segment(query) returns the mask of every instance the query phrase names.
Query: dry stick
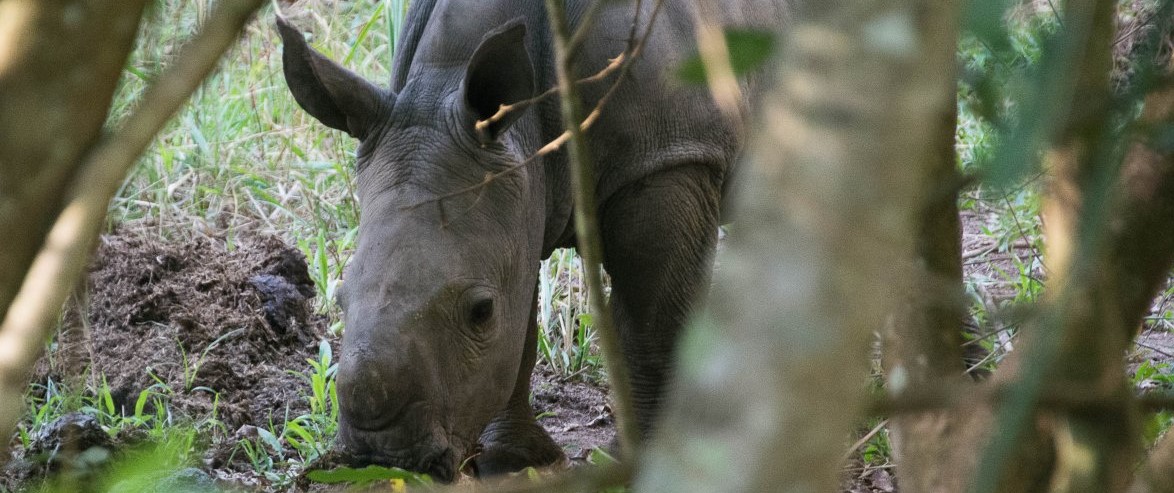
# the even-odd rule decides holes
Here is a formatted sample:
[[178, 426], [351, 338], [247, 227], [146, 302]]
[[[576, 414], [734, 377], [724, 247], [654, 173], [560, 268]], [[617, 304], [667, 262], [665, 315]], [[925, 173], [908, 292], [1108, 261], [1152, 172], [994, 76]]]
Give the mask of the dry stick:
[[[486, 142], [488, 127], [506, 117], [509, 113], [523, 110], [541, 101], [558, 93], [557, 85], [536, 96], [516, 103], [500, 105], [498, 111], [488, 118], [475, 122], [474, 129], [480, 142]], [[598, 0], [590, 4], [589, 9], [584, 15], [567, 48], [568, 58], [574, 59], [590, 31], [603, 7], [607, 2], [603, 0]], [[579, 84], [592, 83], [602, 80], [610, 75], [619, 68], [632, 48], [635, 36], [635, 26], [633, 26], [633, 32], [630, 36], [627, 50], [618, 56], [596, 74], [576, 81]], [[637, 0], [637, 13], [636, 18], [638, 19], [640, 0]]]
[[[87, 265], [90, 252], [101, 229], [108, 205], [131, 166], [161, 128], [196, 89], [237, 36], [252, 13], [261, 6], [264, 0], [237, 0], [218, 2], [206, 25], [182, 50], [175, 63], [152, 84], [133, 113], [114, 134], [99, 142], [86, 157], [67, 195], [68, 201], [46, 238], [0, 328], [0, 394], [5, 400], [20, 402], [18, 396], [23, 394], [28, 372], [39, 356], [44, 343], [54, 326], [63, 303]], [[0, 413], [0, 436], [10, 436], [19, 416]]]
[[886, 427], [889, 423], [889, 419], [886, 418], [876, 425], [868, 432], [860, 438], [847, 449], [841, 457], [840, 463], [847, 463], [854, 453]]
[[[579, 83], [601, 80], [613, 72], [616, 66], [620, 72], [615, 80], [587, 117], [582, 120], [579, 129], [585, 132], [597, 121], [607, 103], [612, 99], [630, 71], [631, 66], [640, 56], [665, 0], [657, 0], [644, 32], [637, 41], [634, 36], [638, 26], [633, 25], [628, 49], [597, 74], [579, 81]], [[565, 131], [521, 162], [510, 166], [500, 172], [486, 174], [483, 180], [475, 184], [437, 197], [404, 207], [408, 210], [432, 203], [442, 203], [444, 200], [480, 190], [502, 177], [511, 174], [543, 157], [557, 150], [571, 138], [571, 131]], [[527, 107], [548, 96], [560, 93], [560, 88], [557, 86], [534, 98], [510, 105], [503, 105], [495, 115], [484, 121], [490, 123], [500, 120], [508, 112]], [[641, 1], [637, 0], [637, 7]]]
[[[498, 111], [486, 119], [478, 120], [474, 125], [474, 129], [477, 134], [479, 141], [484, 142], [489, 126], [502, 120], [512, 112], [524, 110], [542, 101], [559, 93], [557, 85], [540, 94], [528, 99], [513, 103], [500, 105]], [[578, 80], [576, 84], [590, 84], [606, 79], [622, 66], [629, 57], [626, 50], [610, 61], [608, 65], [595, 74]]]
[[695, 31], [700, 58], [703, 63], [706, 79], [711, 95], [722, 113], [738, 126], [738, 134], [744, 133], [740, 104], [742, 94], [730, 58], [730, 54], [724, 31], [720, 23], [714, 4], [724, 0], [698, 0], [693, 3]]
[[501, 478], [493, 478], [437, 488], [436, 493], [575, 493], [605, 491], [612, 488], [621, 487], [629, 483], [634, 473], [632, 464], [618, 462], [586, 467], [579, 467], [552, 474], [543, 471], [537, 478], [522, 473]]
[[603, 491], [628, 484], [633, 476], [633, 468], [631, 464], [624, 462], [577, 468], [535, 480], [525, 475], [517, 475], [499, 480], [489, 480], [472, 482], [471, 484], [452, 486], [440, 489], [438, 493], [559, 493]]
[[603, 251], [596, 202], [596, 177], [580, 125], [581, 104], [572, 77], [572, 65], [567, 48], [569, 38], [566, 14], [561, 0], [547, 0], [546, 4], [555, 39], [556, 70], [560, 92], [563, 121], [570, 138], [568, 149], [578, 248], [584, 264], [584, 276], [588, 289], [591, 308], [595, 318], [605, 365], [613, 391], [620, 447], [626, 461], [632, 461], [639, 441], [639, 432], [632, 403], [631, 387], [612, 316], [605, 303], [601, 274]]

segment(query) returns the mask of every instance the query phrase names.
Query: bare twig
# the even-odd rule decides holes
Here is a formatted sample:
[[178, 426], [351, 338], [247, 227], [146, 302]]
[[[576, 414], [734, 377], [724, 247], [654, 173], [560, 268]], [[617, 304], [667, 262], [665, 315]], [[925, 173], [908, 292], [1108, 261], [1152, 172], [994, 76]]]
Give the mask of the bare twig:
[[[970, 407], [970, 403], [986, 401], [1002, 403], [1013, 397], [1014, 387], [1006, 383], [981, 384], [930, 386], [892, 396], [877, 396], [868, 407], [867, 414], [871, 416], [891, 416], [942, 410], [960, 406]], [[1125, 395], [1122, 389], [1104, 389], [1086, 385], [1068, 384], [1049, 389], [1039, 395], [1038, 407], [1050, 409], [1074, 409], [1116, 406]], [[1167, 391], [1154, 391], [1133, 396], [1139, 409], [1148, 412], [1174, 410], [1174, 393]]]
[[[529, 99], [514, 103], [501, 105], [496, 113], [488, 118], [476, 122], [474, 128], [480, 142], [487, 142], [487, 132], [489, 126], [503, 119], [511, 112], [521, 111], [558, 93], [557, 85], [544, 92]], [[574, 59], [594, 25], [604, 5], [609, 2], [603, 0], [592, 2], [587, 12], [583, 15], [567, 49], [569, 59]], [[604, 80], [618, 69], [631, 53], [635, 36], [636, 21], [638, 23], [641, 0], [637, 0], [632, 33], [629, 38], [628, 49], [610, 61], [608, 65], [595, 74], [578, 80], [576, 84], [588, 84]]]
[[[0, 327], [0, 385], [4, 386], [0, 394], [11, 400], [22, 393], [28, 370], [39, 356], [45, 340], [55, 324], [61, 306], [87, 265], [89, 254], [101, 229], [108, 205], [131, 166], [161, 128], [197, 88], [237, 36], [244, 24], [264, 0], [220, 1], [204, 27], [183, 49], [174, 65], [158, 78], [143, 97], [140, 104], [115, 133], [102, 141], [88, 154], [68, 192], [66, 205], [54, 224]], [[0, 424], [0, 435], [9, 436], [19, 416], [3, 414]]]
[[[611, 90], [602, 98], [595, 111], [584, 120], [581, 116], [581, 104], [572, 78], [573, 62], [568, 51], [570, 37], [564, 6], [561, 0], [546, 0], [548, 11], [555, 38], [556, 70], [561, 99], [563, 121], [569, 140], [568, 149], [576, 231], [578, 242], [578, 252], [584, 263], [584, 276], [604, 358], [612, 390], [620, 445], [626, 461], [633, 460], [639, 441], [639, 432], [631, 398], [631, 387], [620, 347], [619, 335], [605, 300], [601, 276], [603, 249], [596, 203], [596, 178], [592, 161], [583, 137], [580, 121], [588, 121], [598, 117], [599, 108], [612, 95]], [[650, 21], [648, 32], [653, 28]]]
[[[544, 92], [531, 98], [514, 103], [500, 105], [496, 113], [485, 119], [477, 121], [474, 125], [474, 130], [478, 135], [479, 141], [483, 142], [487, 140], [486, 136], [489, 126], [500, 121], [513, 112], [522, 111], [542, 101], [559, 93], [557, 85]], [[576, 84], [590, 84], [604, 80], [616, 72], [628, 58], [629, 51], [625, 50], [611, 60], [608, 64], [595, 74], [578, 80]]]
[[[617, 77], [607, 91], [597, 102], [594, 108], [581, 122], [578, 129], [585, 132], [599, 119], [603, 109], [613, 97], [629, 72], [633, 63], [639, 58], [663, 5], [664, 0], [657, 0], [643, 34], [638, 39], [634, 36], [637, 31], [637, 26], [633, 25], [628, 49], [597, 74], [579, 81], [581, 83], [589, 83], [609, 77], [614, 70], [619, 70]], [[529, 165], [539, 158], [556, 151], [572, 137], [570, 131], [565, 131], [533, 154], [519, 163], [510, 166], [499, 172], [487, 174], [483, 180], [475, 184], [405, 207], [405, 209], [414, 209], [424, 205], [435, 203], [443, 204], [444, 200], [480, 190], [497, 180]], [[486, 125], [504, 117], [503, 111], [516, 111], [520, 105], [527, 107], [550, 95], [560, 94], [559, 86], [555, 86], [533, 99], [501, 107], [498, 113], [486, 121]]]
[[858, 449], [864, 445], [886, 427], [889, 423], [889, 419], [884, 419], [854, 443], [846, 450], [841, 459], [840, 463], [846, 463]]
[[729, 55], [729, 48], [715, 8], [719, 4], [718, 0], [701, 0], [694, 2], [695, 30], [699, 54], [704, 66], [707, 83], [712, 96], [721, 111], [738, 126], [739, 133], [743, 132], [742, 125], [743, 119], [740, 106], [742, 95]]

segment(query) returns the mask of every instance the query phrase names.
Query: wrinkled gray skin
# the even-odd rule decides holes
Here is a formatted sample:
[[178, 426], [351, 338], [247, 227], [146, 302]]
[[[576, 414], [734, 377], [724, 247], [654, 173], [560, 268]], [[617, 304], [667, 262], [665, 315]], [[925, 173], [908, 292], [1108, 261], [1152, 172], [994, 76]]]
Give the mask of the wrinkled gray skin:
[[[521, 161], [562, 132], [557, 98], [551, 98], [493, 127], [488, 143], [480, 144], [472, 124], [496, 111], [499, 105], [527, 98], [556, 85], [551, 34], [542, 0], [416, 0], [410, 5], [389, 90], [370, 83], [308, 48], [301, 34], [280, 19], [286, 79], [297, 102], [321, 122], [358, 138], [357, 184], [362, 210], [357, 248], [339, 296], [347, 318], [338, 378], [340, 418], [339, 447], [352, 461], [404, 467], [451, 481], [459, 461], [482, 445], [474, 467], [483, 476], [562, 461], [563, 453], [535, 421], [528, 401], [529, 380], [536, 354], [536, 292], [538, 263], [556, 248], [575, 245], [566, 155], [559, 152], [497, 180], [478, 192], [437, 200]], [[695, 50], [690, 2], [667, 1], [643, 55], [588, 136], [596, 163], [606, 269], [614, 282], [611, 301], [631, 376], [639, 428], [648, 435], [670, 371], [672, 349], [690, 308], [707, 288], [724, 192], [743, 142], [731, 122], [720, 115], [705, 89], [678, 84], [674, 70]], [[636, 3], [628, 0], [606, 7], [576, 62], [581, 76], [595, 73], [626, 48]], [[783, 19], [781, 1], [717, 1], [728, 25], [776, 27]], [[611, 82], [584, 86], [585, 107], [591, 108]], [[575, 24], [588, 2], [570, 0], [567, 7]], [[752, 108], [758, 89], [752, 81], [745, 83], [745, 107]], [[641, 23], [647, 23], [654, 1], [642, 2]]]

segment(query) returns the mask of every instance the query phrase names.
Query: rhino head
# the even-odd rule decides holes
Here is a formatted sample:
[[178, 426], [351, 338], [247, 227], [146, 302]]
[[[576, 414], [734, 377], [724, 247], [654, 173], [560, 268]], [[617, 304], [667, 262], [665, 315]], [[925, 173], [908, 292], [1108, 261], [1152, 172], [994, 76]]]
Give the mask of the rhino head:
[[361, 213], [356, 249], [338, 296], [346, 321], [337, 384], [340, 413], [338, 448], [353, 461], [389, 465], [427, 473], [445, 482], [455, 475], [458, 462], [474, 449], [479, 436], [496, 413], [504, 409], [520, 379], [529, 377], [523, 353], [535, 351], [527, 340], [543, 238], [545, 199], [540, 167], [523, 167], [476, 191], [453, 196], [451, 192], [475, 186], [487, 177], [523, 161], [521, 126], [536, 128], [536, 118], [512, 114], [478, 134], [474, 123], [495, 113], [499, 106], [532, 97], [535, 87], [534, 70], [524, 42], [526, 25], [516, 20], [486, 34], [466, 58], [412, 67], [406, 83], [396, 93], [369, 82], [310, 48], [301, 33], [279, 18], [285, 78], [296, 101], [314, 118], [359, 140], [356, 177]]

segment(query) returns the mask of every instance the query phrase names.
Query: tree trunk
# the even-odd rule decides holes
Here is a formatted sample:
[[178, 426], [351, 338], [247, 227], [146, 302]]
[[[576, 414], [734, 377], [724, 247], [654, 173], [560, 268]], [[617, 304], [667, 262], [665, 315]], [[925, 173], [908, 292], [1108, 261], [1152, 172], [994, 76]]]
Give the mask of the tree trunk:
[[[1064, 20], [1066, 29], [1084, 30], [1075, 49], [1074, 86], [1070, 99], [1058, 101], [1070, 111], [1052, 148], [1044, 156], [1051, 181], [1043, 212], [1047, 244], [1048, 287], [1041, 312], [1024, 333], [1022, 342], [996, 375], [996, 384], [1024, 385], [1028, 381], [1043, 382], [1034, 387], [1079, 398], [1079, 403], [1048, 407], [1031, 407], [1022, 437], [1013, 432], [1016, 426], [1005, 419], [990, 424], [986, 434], [1004, 441], [1006, 453], [987, 453], [981, 476], [996, 470], [995, 464], [1006, 464], [998, 488], [1002, 491], [1109, 492], [1124, 491], [1130, 483], [1140, 444], [1135, 405], [1124, 373], [1123, 356], [1157, 287], [1169, 271], [1174, 242], [1170, 237], [1174, 221], [1169, 167], [1135, 149], [1128, 157], [1124, 173], [1119, 176], [1113, 152], [1118, 137], [1111, 131], [1109, 78], [1115, 2], [1104, 0], [1070, 1]], [[1025, 402], [1038, 402], [1038, 394]]]
[[[1123, 171], [1124, 205], [1126, 212], [1115, 235], [1113, 255], [1115, 267], [1122, 272], [1116, 298], [1122, 317], [1134, 317], [1122, 323], [1127, 327], [1134, 327], [1149, 307], [1149, 301], [1165, 280], [1174, 260], [1174, 151], [1168, 147], [1164, 150], [1153, 149], [1144, 139], [1131, 145]], [[1140, 492], [1174, 493], [1174, 433], [1167, 433], [1155, 447], [1146, 463], [1136, 489]], [[1147, 97], [1141, 120], [1143, 127], [1151, 129], [1174, 124], [1174, 81]]]
[[678, 373], [661, 428], [651, 444], [635, 486], [641, 491], [834, 491], [838, 488], [841, 456], [849, 428], [859, 416], [872, 334], [884, 326], [885, 318], [901, 300], [893, 286], [908, 283], [918, 212], [924, 206], [929, 136], [942, 118], [940, 93], [951, 73], [931, 66], [922, 58], [916, 2], [839, 0], [799, 5], [784, 34], [775, 87], [765, 101], [744, 179], [737, 228], [730, 237], [707, 312], [692, 323], [681, 346]]
[[63, 192], [84, 155], [100, 135], [119, 78], [133, 45], [146, 0], [130, 0], [119, 2], [80, 2], [64, 0], [0, 0], [0, 237], [5, 239], [0, 252], [0, 320], [4, 320], [8, 307], [24, 279], [25, 274], [63, 204]]
[[[0, 122], [9, 127], [19, 127], [17, 110], [30, 113], [29, 118], [44, 125], [37, 135], [0, 133], [0, 186], [6, 187], [0, 224], [14, 228], [6, 241], [34, 251], [28, 260], [0, 249], [0, 262], [18, 288], [4, 287], [3, 316], [0, 320], [0, 436], [9, 436], [20, 418], [28, 375], [54, 328], [67, 295], [84, 272], [93, 245], [101, 231], [108, 206], [132, 165], [163, 125], [199, 86], [263, 0], [243, 0], [218, 3], [198, 34], [186, 44], [172, 65], [154, 81], [132, 114], [121, 122], [116, 131], [99, 139], [103, 118], [89, 118], [91, 127], [67, 128], [72, 104], [86, 105], [67, 97], [65, 106], [39, 92], [66, 97], [54, 91], [73, 89], [78, 82], [68, 69], [62, 75], [60, 54], [102, 45], [101, 41], [87, 38], [96, 27], [112, 21], [118, 29], [130, 29], [130, 44], [138, 18], [119, 17], [116, 13], [142, 15], [142, 2], [137, 9], [119, 9], [112, 3], [89, 10], [77, 3], [44, 4], [22, 0], [8, 0], [0, 5], [0, 60]], [[91, 67], [88, 60], [73, 60], [95, 70], [80, 76], [107, 74], [111, 80], [102, 87], [110, 93], [88, 95], [104, 103], [99, 109], [104, 113], [125, 58], [125, 50], [119, 58], [92, 54], [107, 65]], [[41, 162], [25, 161], [39, 155], [19, 138], [38, 138], [50, 149]], [[75, 130], [88, 138], [74, 142], [71, 132]], [[46, 106], [26, 106], [21, 97]], [[34, 157], [24, 156], [12, 150], [23, 150]], [[55, 34], [60, 36], [49, 41], [41, 38]], [[32, 204], [24, 211], [22, 199]], [[53, 150], [71, 151], [58, 156]], [[32, 217], [12, 219], [23, 214]]]
[[[923, 159], [930, 174], [926, 191], [927, 200], [920, 210], [912, 287], [885, 334], [883, 360], [889, 394], [898, 400], [904, 391], [931, 388], [949, 388], [974, 385], [964, 374], [961, 333], [961, 323], [964, 316], [961, 253], [961, 229], [955, 185], [959, 182], [954, 145], [957, 120], [957, 86], [955, 72], [960, 1], [923, 1], [918, 26], [922, 49], [922, 63], [940, 72], [939, 85], [932, 94], [936, 105], [933, 131]], [[942, 466], [942, 458], [951, 454], [962, 417], [949, 408], [918, 413], [902, 414], [891, 417], [890, 431], [898, 466], [897, 475], [901, 491], [910, 493], [946, 491], [956, 472]]]

